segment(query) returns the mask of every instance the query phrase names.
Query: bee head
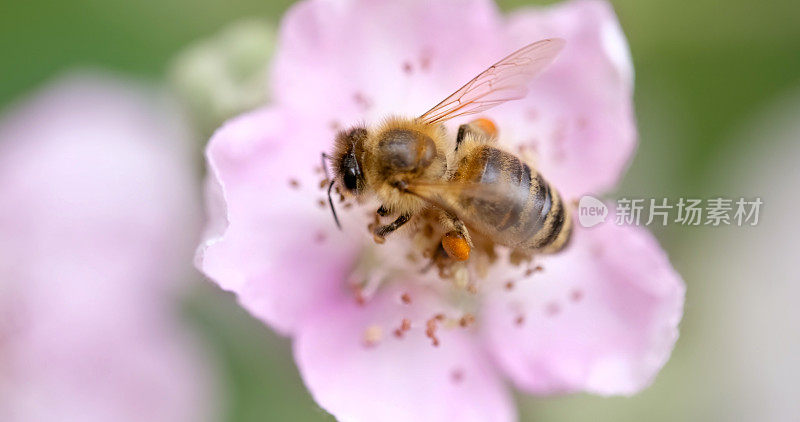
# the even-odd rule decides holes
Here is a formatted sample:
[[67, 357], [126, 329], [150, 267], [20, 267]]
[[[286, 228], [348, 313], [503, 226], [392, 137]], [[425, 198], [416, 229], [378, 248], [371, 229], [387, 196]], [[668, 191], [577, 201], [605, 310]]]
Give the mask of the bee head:
[[355, 127], [338, 133], [335, 142], [335, 150], [333, 158], [334, 169], [338, 185], [344, 188], [345, 191], [354, 195], [358, 195], [363, 192], [365, 185], [365, 180], [360, 159], [361, 153], [363, 150], [363, 144], [367, 136], [367, 132], [365, 128], [361, 127]]

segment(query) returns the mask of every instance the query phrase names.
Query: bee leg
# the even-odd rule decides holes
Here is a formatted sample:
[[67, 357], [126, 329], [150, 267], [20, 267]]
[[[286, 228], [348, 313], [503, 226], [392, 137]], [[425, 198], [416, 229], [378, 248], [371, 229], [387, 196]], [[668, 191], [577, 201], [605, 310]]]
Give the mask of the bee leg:
[[384, 217], [390, 214], [389, 210], [385, 208], [382, 204], [376, 212], [379, 216]]
[[487, 118], [479, 118], [472, 120], [469, 124], [472, 129], [483, 134], [483, 138], [488, 141], [493, 141], [497, 139], [498, 135], [498, 131], [496, 126], [494, 122]]
[[441, 245], [448, 255], [452, 258], [458, 261], [465, 261], [469, 258], [470, 252], [474, 247], [472, 240], [466, 227], [462, 221], [456, 217], [449, 214], [444, 215], [443, 222], [446, 232], [441, 241]]
[[378, 243], [383, 243], [385, 239], [385, 236], [393, 232], [402, 226], [409, 221], [411, 216], [408, 214], [402, 214], [395, 220], [391, 223], [377, 228], [374, 232], [374, 240]]
[[458, 149], [460, 145], [463, 141], [465, 136], [466, 136], [467, 131], [469, 131], [469, 125], [467, 124], [463, 124], [459, 126], [457, 134], [455, 147], [455, 151], [458, 151]]
[[457, 133], [455, 150], [457, 151], [460, 145], [468, 133], [479, 134], [478, 140], [479, 139], [486, 143], [493, 141], [497, 139], [497, 128], [493, 121], [486, 118], [473, 119], [470, 123], [460, 125]]

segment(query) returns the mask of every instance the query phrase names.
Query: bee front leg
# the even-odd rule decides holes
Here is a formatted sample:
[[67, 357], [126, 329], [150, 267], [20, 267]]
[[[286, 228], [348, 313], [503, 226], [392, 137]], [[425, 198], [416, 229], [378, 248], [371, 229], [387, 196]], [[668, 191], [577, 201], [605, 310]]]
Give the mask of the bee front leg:
[[402, 214], [395, 220], [391, 223], [387, 225], [381, 226], [375, 229], [373, 233], [375, 242], [380, 244], [384, 242], [387, 235], [393, 232], [402, 226], [410, 220], [411, 216], [410, 214]]
[[389, 211], [385, 206], [381, 205], [377, 211], [376, 212], [380, 217], [384, 217], [388, 216], [390, 212]]

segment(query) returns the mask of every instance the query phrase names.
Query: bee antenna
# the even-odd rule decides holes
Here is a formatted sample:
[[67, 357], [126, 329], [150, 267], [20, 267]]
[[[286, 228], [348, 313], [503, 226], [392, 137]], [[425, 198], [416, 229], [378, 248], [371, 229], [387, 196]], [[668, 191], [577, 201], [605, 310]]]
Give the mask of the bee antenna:
[[342, 228], [335, 210], [334, 204], [333, 202], [331, 193], [335, 180], [332, 180], [329, 185], [327, 193], [330, 207], [333, 215], [333, 217], [338, 228], [341, 230]]

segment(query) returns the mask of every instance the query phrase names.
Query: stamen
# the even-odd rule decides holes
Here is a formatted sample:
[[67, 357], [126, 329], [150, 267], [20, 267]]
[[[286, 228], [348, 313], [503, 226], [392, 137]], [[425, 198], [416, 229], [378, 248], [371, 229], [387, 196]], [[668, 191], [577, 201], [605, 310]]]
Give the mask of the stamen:
[[409, 331], [411, 328], [411, 321], [407, 318], [403, 318], [400, 327], [394, 330], [394, 334], [397, 338], [401, 338], [404, 336], [405, 332]]
[[383, 331], [381, 327], [373, 324], [368, 327], [364, 332], [364, 345], [369, 348], [376, 346], [382, 339], [383, 335]]
[[459, 321], [459, 325], [463, 328], [467, 328], [475, 322], [475, 318], [472, 314], [468, 313], [465, 314], [465, 315], [461, 317]]
[[539, 272], [543, 271], [543, 267], [541, 265], [537, 265], [537, 266], [533, 268], [529, 268], [526, 270], [524, 275], [527, 277], [531, 275], [535, 272]]
[[437, 319], [438, 315], [430, 319], [426, 323], [426, 329], [425, 333], [428, 338], [430, 338], [434, 347], [439, 347], [439, 340], [436, 335], [437, 325]]

